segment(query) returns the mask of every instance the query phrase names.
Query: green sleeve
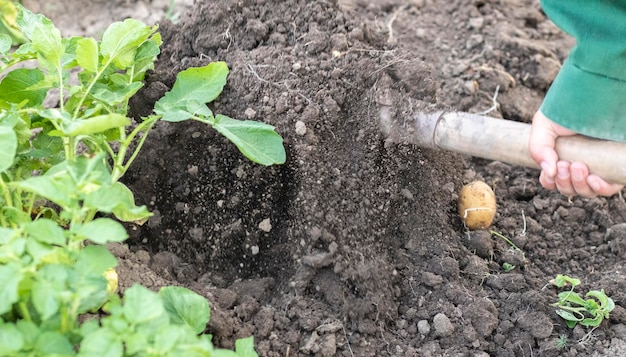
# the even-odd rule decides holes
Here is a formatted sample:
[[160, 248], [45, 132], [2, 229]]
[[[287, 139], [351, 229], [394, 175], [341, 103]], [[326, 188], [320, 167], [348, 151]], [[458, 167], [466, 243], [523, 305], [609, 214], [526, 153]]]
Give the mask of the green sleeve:
[[554, 23], [566, 32], [576, 38], [576, 45], [571, 51], [549, 90], [540, 109], [548, 118], [565, 127], [585, 135], [609, 140], [626, 141], [626, 0], [541, 0], [543, 10]]

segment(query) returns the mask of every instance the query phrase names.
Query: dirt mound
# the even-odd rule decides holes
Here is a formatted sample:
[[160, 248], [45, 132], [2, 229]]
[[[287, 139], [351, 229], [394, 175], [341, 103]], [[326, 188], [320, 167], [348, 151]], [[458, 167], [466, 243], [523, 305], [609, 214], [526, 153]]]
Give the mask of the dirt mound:
[[[394, 121], [407, 122], [416, 111], [445, 107], [478, 112], [495, 105], [491, 114], [527, 122], [538, 106], [570, 42], [546, 19], [534, 1], [456, 1], [443, 4], [431, 1], [243, 1], [198, 1], [194, 10], [180, 25], [161, 24], [164, 46], [156, 71], [148, 77], [145, 90], [131, 103], [137, 116], [151, 110], [154, 100], [170, 87], [178, 71], [221, 59], [232, 68], [226, 88], [212, 109], [235, 118], [260, 120], [274, 125], [284, 138], [289, 158], [284, 166], [266, 168], [249, 163], [235, 148], [204, 125], [160, 125], [125, 180], [156, 215], [146, 225], [134, 228], [133, 250], [161, 276], [204, 292], [214, 304], [210, 329], [219, 343], [229, 347], [236, 337], [255, 335], [260, 356], [469, 356], [588, 355], [609, 345], [611, 337], [623, 338], [621, 306], [613, 316], [614, 328], [601, 327], [586, 344], [574, 343], [587, 333], [581, 328], [568, 330], [550, 307], [557, 292], [544, 286], [557, 272], [580, 277], [592, 288], [603, 288], [620, 303], [623, 265], [616, 224], [626, 219], [626, 206], [622, 198], [571, 201], [537, 188], [534, 171], [401, 145], [389, 145], [379, 130], [379, 109], [387, 106]], [[494, 187], [501, 207], [494, 228], [511, 239], [520, 251], [487, 232], [465, 233], [455, 213], [456, 192], [462, 183], [479, 177]], [[564, 334], [571, 342], [557, 349], [557, 337]], [[516, 267], [505, 273], [503, 262]], [[150, 258], [140, 246], [156, 254]]]

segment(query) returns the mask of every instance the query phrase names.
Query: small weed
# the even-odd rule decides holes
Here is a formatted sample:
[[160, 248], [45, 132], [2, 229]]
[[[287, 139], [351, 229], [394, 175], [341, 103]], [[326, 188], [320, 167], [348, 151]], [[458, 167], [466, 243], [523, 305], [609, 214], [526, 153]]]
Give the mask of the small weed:
[[564, 275], [558, 274], [555, 279], [549, 282], [556, 287], [561, 288], [570, 285], [571, 289], [558, 294], [559, 301], [551, 305], [558, 308], [555, 312], [564, 319], [569, 328], [573, 328], [579, 323], [584, 326], [589, 326], [594, 327], [599, 326], [603, 319], [609, 318], [609, 314], [615, 307], [613, 300], [606, 295], [603, 290], [591, 290], [585, 295], [589, 299], [584, 299], [577, 293], [572, 290], [580, 284], [580, 280]]
[[165, 14], [165, 18], [166, 18], [175, 24], [179, 22], [180, 22], [180, 14], [179, 12], [175, 12], [175, 0], [170, 0], [170, 2]]
[[498, 232], [493, 230], [490, 230], [490, 234], [491, 234], [503, 240], [509, 245], [510, 245], [512, 249], [520, 251], [522, 250], [514, 244], [509, 238]]
[[516, 266], [511, 264], [507, 262], [504, 262], [502, 265], [502, 267], [507, 274], [516, 268]]
[[569, 342], [568, 340], [568, 336], [565, 334], [560, 334], [556, 341], [556, 348], [560, 350], [567, 348]]

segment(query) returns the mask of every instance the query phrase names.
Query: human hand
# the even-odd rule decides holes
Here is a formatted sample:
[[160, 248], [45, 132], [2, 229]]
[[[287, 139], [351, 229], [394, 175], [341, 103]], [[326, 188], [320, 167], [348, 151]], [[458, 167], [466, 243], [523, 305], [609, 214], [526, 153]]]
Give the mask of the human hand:
[[607, 182], [597, 175], [590, 174], [587, 165], [582, 162], [569, 162], [560, 160], [555, 149], [556, 140], [558, 137], [575, 135], [578, 134], [557, 124], [548, 119], [544, 114], [538, 111], [533, 118], [529, 143], [530, 154], [541, 167], [540, 182], [544, 188], [552, 190], [556, 189], [563, 194], [569, 197], [577, 195], [590, 198], [598, 196], [611, 196], [621, 191], [624, 186]]

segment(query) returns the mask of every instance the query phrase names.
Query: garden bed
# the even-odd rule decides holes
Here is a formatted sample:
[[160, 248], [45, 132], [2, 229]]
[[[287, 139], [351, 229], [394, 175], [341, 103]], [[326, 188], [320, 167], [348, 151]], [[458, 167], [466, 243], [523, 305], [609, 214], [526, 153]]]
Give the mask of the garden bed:
[[[488, 115], [529, 122], [573, 41], [558, 30], [541, 11], [537, 1], [355, 1], [224, 1], [183, 3], [179, 24], [161, 20], [160, 29], [164, 42], [156, 70], [147, 77], [145, 89], [130, 103], [136, 117], [150, 113], [155, 100], [171, 87], [178, 71], [216, 61], [226, 61], [231, 71], [226, 88], [213, 107], [232, 118], [259, 120], [274, 125], [285, 140], [287, 163], [266, 168], [247, 161], [234, 146], [202, 124], [158, 125], [124, 181], [155, 215], [144, 225], [131, 226], [128, 245], [111, 247], [120, 260], [119, 272], [122, 288], [137, 282], [154, 289], [167, 284], [185, 285], [209, 298], [212, 308], [209, 331], [220, 346], [232, 347], [236, 338], [254, 335], [259, 356], [613, 356], [625, 354], [624, 275], [626, 203], [622, 197], [571, 200], [538, 186], [537, 171], [457, 155], [387, 142], [379, 127], [379, 108], [391, 106], [394, 119], [406, 122], [415, 111], [442, 109], [482, 112], [497, 104]], [[590, 328], [568, 328], [552, 306], [559, 291], [548, 283], [559, 273], [582, 279], [581, 290], [603, 289], [617, 304], [611, 318], [590, 334]], [[517, 248], [487, 231], [467, 233], [456, 213], [457, 193], [462, 185], [479, 178], [494, 188], [499, 208], [492, 229], [509, 238]], [[111, 15], [110, 21], [133, 17], [150, 22], [162, 17], [168, 4], [132, 1], [91, 2], [86, 11]], [[60, 8], [40, 7], [62, 30], [95, 33], [106, 17], [94, 18], [87, 26], [63, 16]], [[61, 1], [72, 10], [78, 2]]]

